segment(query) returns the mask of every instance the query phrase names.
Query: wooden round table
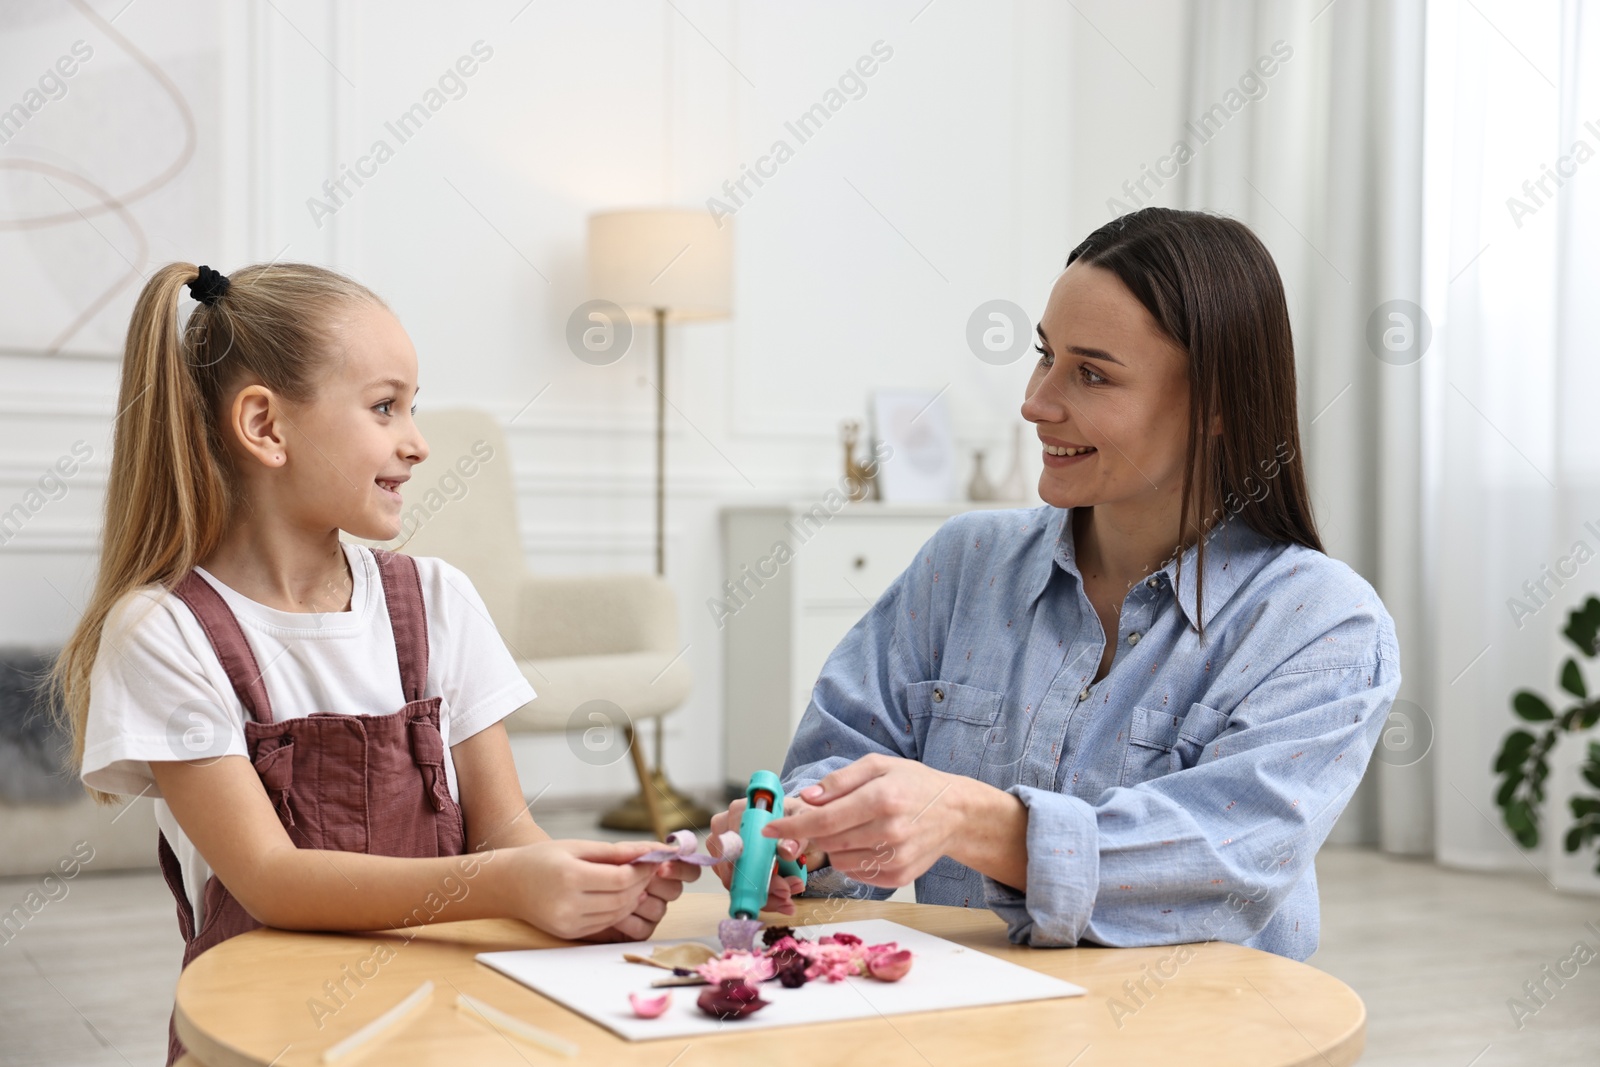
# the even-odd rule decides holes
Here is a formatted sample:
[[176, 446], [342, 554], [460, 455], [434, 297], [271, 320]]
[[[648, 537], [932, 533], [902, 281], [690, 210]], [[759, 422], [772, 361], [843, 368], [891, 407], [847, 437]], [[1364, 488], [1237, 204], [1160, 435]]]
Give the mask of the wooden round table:
[[[184, 1062], [212, 1067], [297, 1067], [320, 1064], [323, 1051], [392, 1007], [428, 978], [435, 982], [435, 997], [424, 1013], [369, 1051], [339, 1061], [400, 1067], [580, 1063], [685, 1067], [813, 1060], [833, 1066], [1048, 1064], [1052, 1067], [1182, 1063], [1189, 1067], [1337, 1067], [1355, 1062], [1364, 1048], [1365, 1006], [1344, 983], [1305, 964], [1229, 943], [1138, 949], [1033, 949], [1009, 944], [1003, 922], [988, 910], [910, 904], [801, 899], [796, 917], [765, 916], [792, 925], [883, 917], [1083, 986], [1086, 996], [1001, 1006], [872, 1018], [798, 1028], [725, 1033], [701, 1038], [629, 1042], [473, 960], [477, 952], [570, 945], [513, 919], [441, 923], [407, 933], [319, 934], [263, 929], [230, 939], [200, 956], [181, 974], [176, 993], [176, 1026], [191, 1055]], [[572, 1060], [503, 1036], [455, 1009], [458, 990], [579, 1045]], [[657, 939], [712, 936], [728, 905], [724, 893], [689, 893], [673, 904], [657, 931]], [[335, 1015], [318, 1017], [311, 1004], [328, 1001], [328, 982], [357, 991]]]

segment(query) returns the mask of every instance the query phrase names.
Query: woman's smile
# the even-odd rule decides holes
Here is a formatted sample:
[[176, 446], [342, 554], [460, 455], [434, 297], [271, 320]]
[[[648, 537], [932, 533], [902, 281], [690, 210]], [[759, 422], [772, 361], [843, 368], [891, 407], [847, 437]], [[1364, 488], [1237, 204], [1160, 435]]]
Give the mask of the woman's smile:
[[1046, 466], [1058, 468], [1080, 464], [1099, 451], [1092, 445], [1065, 442], [1061, 440], [1040, 436], [1043, 449], [1043, 460]]

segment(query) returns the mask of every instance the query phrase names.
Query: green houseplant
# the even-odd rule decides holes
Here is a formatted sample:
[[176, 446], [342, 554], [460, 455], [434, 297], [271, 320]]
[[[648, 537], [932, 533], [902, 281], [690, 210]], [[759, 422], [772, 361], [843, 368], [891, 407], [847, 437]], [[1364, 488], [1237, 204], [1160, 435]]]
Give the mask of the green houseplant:
[[[1561, 734], [1583, 735], [1600, 721], [1600, 693], [1591, 698], [1577, 660], [1568, 655], [1559, 672], [1559, 687], [1577, 700], [1558, 714], [1543, 697], [1529, 690], [1518, 690], [1511, 699], [1514, 714], [1534, 728], [1519, 727], [1507, 734], [1492, 768], [1502, 780], [1495, 796], [1506, 825], [1521, 846], [1531, 850], [1539, 844], [1541, 807], [1545, 799], [1545, 782], [1549, 774], [1548, 756]], [[1584, 604], [1571, 612], [1563, 634], [1585, 658], [1594, 659], [1600, 652], [1600, 599], [1590, 596]], [[1575, 822], [1566, 835], [1564, 845], [1567, 852], [1576, 853], [1600, 836], [1600, 795], [1579, 793], [1568, 799]], [[1580, 771], [1584, 780], [1600, 791], [1600, 743], [1590, 739]]]

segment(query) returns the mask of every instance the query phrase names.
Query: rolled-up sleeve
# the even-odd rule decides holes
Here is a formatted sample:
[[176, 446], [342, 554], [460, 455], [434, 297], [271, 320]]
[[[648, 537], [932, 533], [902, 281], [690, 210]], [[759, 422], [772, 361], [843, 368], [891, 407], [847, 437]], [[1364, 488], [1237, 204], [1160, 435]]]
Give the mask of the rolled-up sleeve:
[[[928, 617], [929, 585], [936, 534], [830, 654], [814, 687], [810, 701], [788, 751], [781, 775], [786, 794], [791, 797], [834, 771], [872, 753], [919, 760], [918, 747], [906, 701], [906, 685], [928, 677], [920, 637]], [[867, 899], [886, 899], [894, 890], [864, 885], [831, 868], [821, 868], [808, 879], [807, 896], [847, 895]]]
[[1122, 947], [1212, 940], [1244, 941], [1261, 931], [1310, 869], [1318, 849], [1362, 777], [1400, 683], [1399, 663], [1391, 632], [1375, 636], [1371, 662], [1342, 666], [1308, 666], [1310, 659], [1293, 659], [1269, 675], [1230, 713], [1227, 726], [1206, 747], [1193, 766], [1134, 785], [1110, 788], [1093, 801], [1023, 785], [1009, 788], [1028, 808], [1026, 893], [984, 878], [986, 903], [1007, 922], [1014, 943], [1045, 947], [1090, 943]]

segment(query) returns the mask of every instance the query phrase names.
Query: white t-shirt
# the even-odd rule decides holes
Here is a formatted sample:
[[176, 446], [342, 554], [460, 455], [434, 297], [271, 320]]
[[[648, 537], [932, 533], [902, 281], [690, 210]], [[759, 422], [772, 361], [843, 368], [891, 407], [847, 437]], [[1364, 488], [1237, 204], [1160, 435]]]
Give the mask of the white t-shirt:
[[[212, 871], [179, 826], [151, 776], [149, 763], [248, 754], [242, 725], [249, 717], [193, 612], [179, 599], [152, 585], [125, 595], [108, 617], [92, 672], [82, 776], [88, 786], [112, 794], [154, 796], [156, 819], [180, 863], [197, 930], [203, 925], [204, 886]], [[350, 611], [321, 613], [286, 613], [248, 599], [199, 567], [196, 571], [217, 590], [237, 619], [261, 670], [275, 722], [316, 712], [391, 714], [405, 705], [391, 623], [376, 562], [369, 548], [344, 544], [353, 580]], [[437, 558], [416, 558], [428, 628], [429, 665], [423, 698], [442, 697], [440, 723], [446, 754], [444, 765], [450, 795], [459, 798], [450, 746], [499, 721], [534, 698], [535, 693], [504, 644], [475, 588], [460, 570]]]

